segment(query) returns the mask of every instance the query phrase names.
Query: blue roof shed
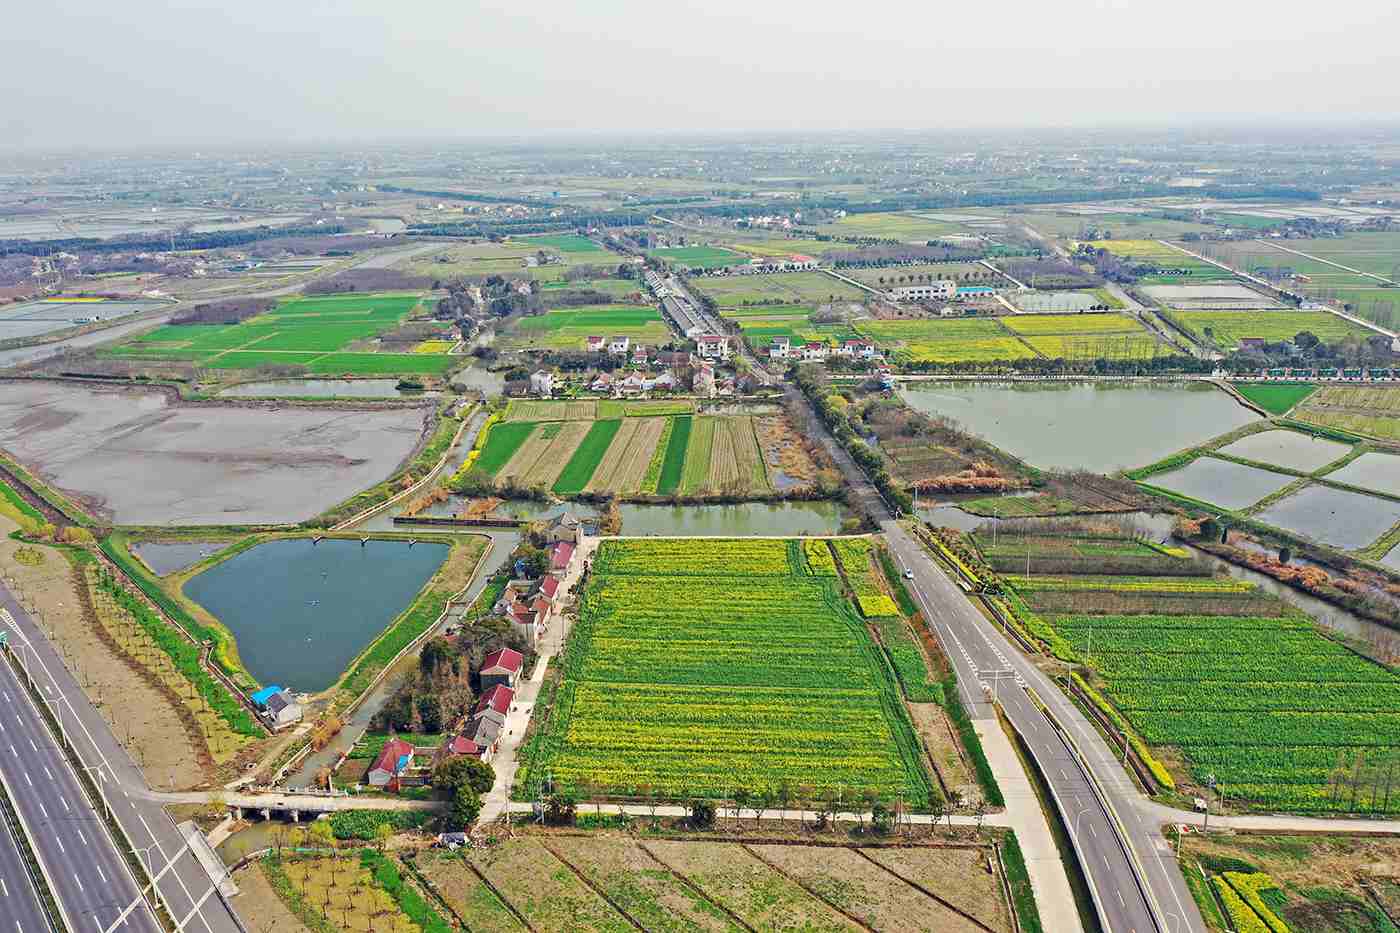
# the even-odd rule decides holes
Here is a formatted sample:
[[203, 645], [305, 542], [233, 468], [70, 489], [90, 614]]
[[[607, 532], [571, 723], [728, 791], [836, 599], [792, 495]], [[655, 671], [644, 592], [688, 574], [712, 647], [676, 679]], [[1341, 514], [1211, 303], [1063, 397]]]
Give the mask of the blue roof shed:
[[252, 694], [251, 699], [254, 704], [260, 708], [265, 707], [269, 699], [276, 694], [282, 692], [282, 687], [275, 685], [270, 685]]

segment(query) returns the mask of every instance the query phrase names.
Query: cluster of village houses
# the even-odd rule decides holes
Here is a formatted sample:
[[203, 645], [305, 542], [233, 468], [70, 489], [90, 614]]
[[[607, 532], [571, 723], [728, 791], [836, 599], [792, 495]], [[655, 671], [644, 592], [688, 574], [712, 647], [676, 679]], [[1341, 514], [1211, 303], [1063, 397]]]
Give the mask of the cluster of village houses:
[[[425, 784], [437, 764], [454, 757], [471, 756], [488, 763], [496, 752], [521, 679], [524, 658], [520, 652], [504, 647], [485, 656], [479, 671], [479, 697], [463, 724], [441, 745], [435, 748], [418, 748], [399, 737], [389, 738], [365, 775], [369, 786], [396, 793], [403, 787]], [[509, 581], [492, 608], [493, 614], [508, 621], [513, 632], [534, 649], [561, 613], [560, 587], [574, 560], [581, 524], [574, 516], [565, 514], [554, 520], [546, 530], [549, 546], [549, 568], [539, 579], [514, 579]]]
[[[731, 395], [736, 391], [735, 378], [716, 374], [715, 364], [730, 360], [732, 349], [729, 338], [709, 335], [697, 338], [697, 351], [660, 351], [634, 344], [625, 336], [587, 338], [588, 350], [627, 358], [632, 370], [626, 373], [599, 373], [587, 386], [589, 391], [615, 397], [635, 396], [658, 390], [670, 391], [684, 388], [681, 383], [684, 376], [691, 376], [694, 394], [709, 397]], [[560, 387], [560, 378], [551, 370], [542, 368], [531, 374], [529, 389], [532, 395], [548, 398]]]

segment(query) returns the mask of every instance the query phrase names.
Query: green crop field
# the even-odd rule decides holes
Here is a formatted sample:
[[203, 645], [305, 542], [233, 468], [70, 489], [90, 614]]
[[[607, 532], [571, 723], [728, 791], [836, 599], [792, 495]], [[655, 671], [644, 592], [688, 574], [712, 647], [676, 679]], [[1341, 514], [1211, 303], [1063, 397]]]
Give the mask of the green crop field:
[[1319, 426], [1336, 428], [1383, 440], [1400, 441], [1400, 387], [1329, 386], [1321, 387], [1307, 398], [1292, 417]]
[[485, 446], [475, 464], [475, 468], [493, 475], [506, 464], [535, 429], [536, 425], [528, 422], [507, 422], [492, 426]]
[[695, 796], [730, 798], [738, 789], [768, 793], [783, 786], [804, 788], [809, 799], [831, 791], [854, 795], [869, 788], [884, 798], [925, 806], [933, 795], [918, 743], [889, 667], [865, 627], [830, 578], [807, 574], [798, 540], [605, 540], [598, 550], [563, 660], [563, 676], [547, 734], [534, 744], [520, 784], [531, 795], [545, 778], [590, 794], [633, 796], [645, 789], [674, 799]]
[[1259, 338], [1271, 341], [1291, 341], [1299, 332], [1308, 331], [1325, 342], [1334, 342], [1347, 337], [1365, 337], [1375, 334], [1366, 328], [1324, 311], [1261, 310], [1257, 311], [1172, 311], [1171, 318], [1199, 339], [1210, 340], [1222, 348], [1236, 348], [1242, 338]]
[[1032, 349], [1013, 335], [994, 318], [955, 319], [859, 320], [854, 327], [860, 334], [873, 340], [900, 362], [923, 362], [990, 361], [1028, 359], [1037, 356]]
[[1280, 416], [1310, 396], [1316, 390], [1316, 386], [1302, 383], [1237, 383], [1232, 386], [1245, 398], [1272, 414]]
[[1142, 239], [1132, 240], [1096, 240], [1089, 245], [1128, 259], [1157, 266], [1162, 272], [1143, 276], [1138, 280], [1143, 284], [1183, 284], [1232, 281], [1237, 279], [1233, 273], [1203, 261], [1155, 240]]
[[590, 254], [599, 254], [599, 261], [605, 261], [614, 255], [587, 237], [576, 235], [532, 235], [511, 239], [510, 244], [524, 246], [534, 250], [543, 249], [556, 251], [576, 258]]
[[502, 349], [554, 349], [583, 350], [588, 336], [625, 336], [642, 345], [662, 345], [672, 338], [672, 333], [654, 307], [639, 305], [601, 305], [549, 311], [545, 314], [524, 317], [517, 322], [513, 332], [502, 337], [499, 343]]
[[1074, 315], [1013, 316], [998, 318], [933, 318], [906, 320], [858, 320], [852, 326], [862, 335], [872, 339], [898, 362], [927, 363], [1014, 361], [1039, 357], [1050, 359], [1147, 359], [1172, 352], [1132, 319], [1112, 314]]
[[559, 293], [571, 290], [583, 290], [600, 292], [616, 300], [630, 299], [629, 296], [636, 296], [639, 300], [643, 286], [636, 279], [602, 278], [569, 281], [561, 280], [540, 284], [539, 293], [546, 309], [556, 307], [551, 302]]
[[657, 492], [662, 495], [672, 495], [678, 490], [682, 477], [686, 453], [693, 428], [693, 418], [687, 415], [674, 418], [668, 439], [657, 485]]
[[[1212, 773], [1229, 797], [1270, 808], [1312, 810], [1371, 810], [1376, 767], [1383, 785], [1386, 769], [1400, 761], [1400, 677], [1318, 634], [1308, 619], [1141, 615], [1137, 616], [1064, 616], [1047, 621], [1103, 677], [1108, 697], [1150, 745], [1180, 748], [1198, 783]], [[1355, 763], [1367, 789], [1358, 801], [1348, 780], [1334, 788], [1335, 773], [1350, 774]], [[1390, 812], [1400, 812], [1400, 794], [1391, 794]]]
[[729, 249], [707, 246], [685, 246], [648, 250], [647, 255], [652, 258], [664, 260], [684, 268], [710, 269], [745, 264], [751, 260], [749, 256]]
[[[972, 538], [990, 565], [1007, 573], [1008, 604], [1025, 632], [1063, 660], [1092, 670], [1094, 701], [1128, 729], [1133, 746], [1162, 784], [1185, 779], [1199, 786], [1212, 774], [1233, 805], [1297, 811], [1373, 810], [1371, 790], [1400, 759], [1400, 676], [1320, 634], [1311, 620], [1247, 582], [1210, 575], [1209, 566], [1163, 552], [1149, 541], [1103, 535], [1091, 537], [1003, 535], [996, 541], [980, 532]], [[1375, 807], [1400, 812], [1399, 793]], [[1157, 758], [1181, 761], [1181, 768], [1170, 775]], [[1367, 788], [1363, 799], [1352, 794], [1355, 777]], [[1032, 576], [1024, 576], [1027, 552], [1031, 557]], [[1148, 750], [1172, 749], [1170, 756]]]
[[688, 400], [609, 400], [601, 402], [513, 401], [505, 422], [494, 427], [474, 468], [502, 485], [542, 486], [561, 496], [608, 492], [627, 497], [663, 495], [763, 497], [772, 492], [751, 416], [742, 414], [700, 417], [689, 414], [694, 405]]
[[919, 243], [950, 234], [965, 234], [969, 232], [967, 228], [960, 224], [902, 212], [851, 213], [833, 223], [822, 225], [816, 228], [819, 232], [840, 237], [873, 237]]
[[691, 286], [709, 296], [721, 307], [737, 307], [766, 304], [817, 304], [835, 301], [861, 301], [869, 296], [865, 291], [821, 272], [788, 272], [757, 275], [704, 276], [693, 279]]
[[418, 296], [392, 295], [370, 296], [334, 296], [297, 298], [283, 302], [267, 312], [237, 324], [165, 325], [107, 351], [110, 355], [136, 359], [180, 360], [213, 370], [249, 369], [267, 365], [301, 365], [311, 374], [356, 375], [442, 374], [461, 364], [464, 359], [443, 354], [374, 352], [374, 339], [398, 326], [419, 304]]
[[797, 343], [815, 341], [829, 343], [853, 338], [857, 335], [850, 325], [841, 323], [829, 324], [814, 324], [810, 319], [816, 308], [799, 305], [779, 305], [775, 306], [756, 306], [720, 310], [721, 317], [735, 321], [747, 343], [756, 350], [764, 350], [776, 336], [784, 336]]
[[594, 421], [583, 439], [553, 485], [553, 492], [559, 495], [576, 495], [582, 492], [620, 429], [622, 419]]

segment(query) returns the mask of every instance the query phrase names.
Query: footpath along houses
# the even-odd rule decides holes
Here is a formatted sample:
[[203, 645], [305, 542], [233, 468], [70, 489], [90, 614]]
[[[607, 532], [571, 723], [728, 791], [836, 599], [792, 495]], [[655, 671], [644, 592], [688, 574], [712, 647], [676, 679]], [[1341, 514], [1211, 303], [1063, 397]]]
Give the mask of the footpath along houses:
[[[366, 773], [365, 781], [370, 787], [392, 793], [428, 782], [436, 765], [453, 757], [470, 756], [489, 763], [499, 749], [516, 696], [525, 675], [523, 653], [504, 646], [483, 657], [478, 673], [478, 697], [470, 712], [439, 747], [417, 747], [399, 737], [389, 737]], [[511, 630], [535, 650], [541, 639], [561, 617], [565, 580], [575, 563], [582, 526], [577, 518], [567, 514], [555, 519], [545, 531], [549, 544], [548, 570], [538, 579], [519, 578], [508, 582], [492, 611], [510, 623]]]

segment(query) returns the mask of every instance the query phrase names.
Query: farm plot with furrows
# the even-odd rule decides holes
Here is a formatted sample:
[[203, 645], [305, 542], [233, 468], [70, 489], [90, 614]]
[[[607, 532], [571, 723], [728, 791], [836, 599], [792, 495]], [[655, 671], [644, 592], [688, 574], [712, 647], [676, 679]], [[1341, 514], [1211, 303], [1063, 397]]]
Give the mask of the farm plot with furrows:
[[627, 418], [611, 444], [586, 488], [590, 492], [635, 493], [639, 489], [663, 430], [665, 418]]
[[716, 425], [719, 419], [715, 417], [696, 417], [692, 424], [678, 491], [682, 494], [694, 494], [702, 490], [708, 480]]
[[522, 480], [527, 486], [543, 485], [552, 486], [571, 457], [591, 428], [591, 422], [573, 421], [564, 423], [557, 432], [534, 466], [523, 475]]
[[592, 421], [587, 433], [562, 470], [553, 487], [553, 492], [559, 495], [576, 495], [584, 490], [622, 425], [621, 419]]
[[1400, 761], [1400, 676], [1321, 636], [1306, 618], [1136, 615], [1132, 616], [1047, 616], [1047, 620], [1103, 678], [1106, 694], [1150, 745], [1178, 747], [1198, 782], [1212, 772], [1230, 799], [1256, 806], [1290, 809], [1400, 812], [1400, 788], [1389, 787], [1386, 776]]
[[716, 425], [707, 488], [721, 492], [733, 490], [743, 493], [766, 492], [768, 487], [751, 417], [726, 417]]
[[510, 402], [507, 409], [505, 420], [513, 422], [520, 421], [592, 420], [597, 416], [598, 402], [590, 400], [574, 401], [523, 400], [517, 399]]
[[538, 425], [510, 459], [497, 474], [497, 479], [502, 482], [515, 481], [522, 482], [524, 476], [530, 472], [541, 459], [562, 429], [562, 423], [543, 423]]
[[694, 428], [694, 419], [691, 415], [677, 416], [673, 422], [657, 482], [657, 493], [664, 495], [672, 494], [679, 490], [683, 475], [683, 468], [691, 434]]
[[925, 804], [931, 792], [912, 729], [885, 660], [832, 581], [808, 575], [798, 541], [606, 540], [599, 550], [564, 660], [564, 680], [548, 735], [527, 767], [526, 788], [532, 788], [548, 772], [559, 782], [628, 796], [644, 784], [669, 796], [725, 796], [736, 787], [770, 791], [783, 782], [829, 789], [867, 787]]
[[534, 423], [521, 422], [515, 423], [500, 424], [493, 427], [482, 452], [475, 465], [477, 469], [493, 475], [508, 463], [537, 427]]

